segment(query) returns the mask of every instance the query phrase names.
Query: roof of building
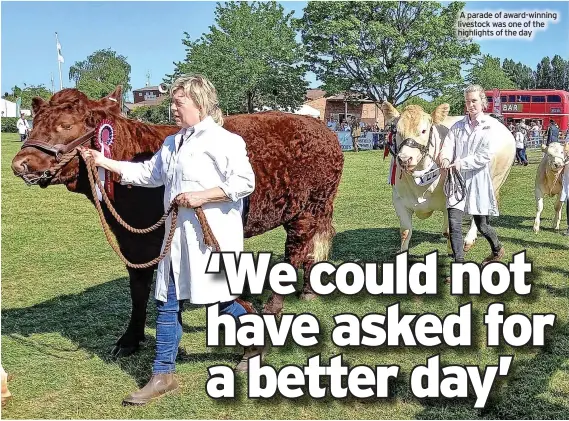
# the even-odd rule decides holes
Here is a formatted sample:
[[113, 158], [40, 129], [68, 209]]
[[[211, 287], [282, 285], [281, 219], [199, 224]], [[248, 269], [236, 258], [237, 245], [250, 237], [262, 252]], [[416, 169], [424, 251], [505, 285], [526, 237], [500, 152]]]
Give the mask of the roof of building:
[[159, 87], [157, 86], [148, 86], [141, 88], [137, 89], [133, 89], [133, 92], [138, 91], [158, 91], [159, 89]]
[[319, 89], [308, 89], [306, 93], [305, 97], [307, 101], [315, 100], [324, 97], [326, 93], [326, 91]]

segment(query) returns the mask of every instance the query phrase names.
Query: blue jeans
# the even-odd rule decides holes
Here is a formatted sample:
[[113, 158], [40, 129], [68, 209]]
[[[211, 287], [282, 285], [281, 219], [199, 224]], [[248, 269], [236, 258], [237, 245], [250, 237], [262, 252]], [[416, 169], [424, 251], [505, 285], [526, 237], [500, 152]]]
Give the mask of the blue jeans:
[[[156, 345], [156, 354], [153, 366], [153, 374], [160, 374], [173, 373], [175, 370], [175, 362], [183, 331], [182, 326], [182, 313], [184, 300], [178, 300], [172, 272], [171, 271], [169, 279], [167, 302], [164, 302], [156, 300], [157, 310]], [[238, 321], [238, 317], [247, 313], [243, 306], [235, 301], [230, 301], [223, 303], [219, 303], [220, 313], [233, 315]]]

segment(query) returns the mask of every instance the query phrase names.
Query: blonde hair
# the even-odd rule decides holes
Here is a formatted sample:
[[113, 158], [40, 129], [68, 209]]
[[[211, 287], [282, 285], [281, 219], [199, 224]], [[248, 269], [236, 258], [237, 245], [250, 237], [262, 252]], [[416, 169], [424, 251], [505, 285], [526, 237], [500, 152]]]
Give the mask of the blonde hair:
[[479, 85], [469, 85], [464, 91], [464, 93], [465, 97], [467, 93], [469, 93], [478, 92], [481, 100], [482, 106], [484, 110], [488, 107], [488, 102], [485, 91], [483, 87]]
[[192, 99], [200, 111], [200, 119], [203, 119], [207, 116], [211, 116], [216, 123], [223, 127], [223, 115], [218, 102], [216, 89], [210, 81], [203, 76], [198, 74], [192, 75], [182, 75], [176, 79], [170, 88], [170, 96], [179, 89], [183, 89], [186, 96]]

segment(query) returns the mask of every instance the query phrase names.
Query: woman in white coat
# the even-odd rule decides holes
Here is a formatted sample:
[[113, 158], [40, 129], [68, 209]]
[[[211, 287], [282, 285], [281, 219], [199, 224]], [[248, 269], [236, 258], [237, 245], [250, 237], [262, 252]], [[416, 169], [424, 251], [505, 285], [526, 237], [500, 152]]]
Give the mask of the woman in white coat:
[[465, 213], [472, 215], [479, 231], [487, 240], [491, 246], [492, 252], [482, 263], [501, 260], [505, 253], [504, 249], [498, 239], [496, 231], [489, 224], [489, 216], [497, 216], [499, 213], [489, 168], [493, 138], [500, 133], [500, 122], [484, 114], [483, 110], [487, 105], [487, 100], [484, 89], [478, 85], [471, 85], [465, 91], [465, 101], [468, 112], [464, 118], [453, 125], [444, 141], [443, 147], [439, 159], [439, 164], [441, 168], [449, 170], [453, 168], [461, 174], [465, 182], [465, 188], [461, 195], [455, 188], [447, 197], [447, 206], [449, 225], [449, 234], [455, 262], [464, 262], [464, 256], [462, 230], [462, 220]]
[[[83, 156], [92, 155], [96, 165], [121, 175], [121, 183], [147, 187], [165, 186], [164, 209], [168, 209], [173, 200], [179, 205], [178, 218], [170, 252], [158, 265], [155, 296], [157, 308], [156, 355], [153, 366], [153, 375], [147, 385], [126, 397], [122, 404], [144, 404], [157, 397], [177, 389], [178, 384], [174, 376], [176, 356], [182, 333], [181, 316], [184, 301], [208, 305], [219, 303], [221, 312], [238, 317], [247, 312], [235, 299], [239, 297], [231, 294], [224, 274], [205, 273], [212, 252], [202, 243], [202, 231], [193, 208], [202, 207], [222, 251], [241, 253], [245, 244], [241, 214], [242, 199], [254, 191], [255, 179], [243, 138], [222, 128], [223, 120], [214, 86], [200, 75], [179, 77], [171, 87], [173, 117], [181, 129], [177, 134], [167, 137], [162, 146], [149, 161], [138, 163], [111, 160], [95, 150], [82, 149]], [[245, 371], [248, 359], [259, 351], [246, 349], [244, 358], [235, 369]], [[169, 216], [165, 232], [169, 232], [171, 220]]]
[[569, 138], [564, 147], [565, 154], [564, 155], [566, 164], [563, 171], [562, 185], [562, 189], [559, 200], [562, 202], [566, 202], [566, 207], [567, 221], [568, 229], [561, 234], [565, 236], [569, 236]]

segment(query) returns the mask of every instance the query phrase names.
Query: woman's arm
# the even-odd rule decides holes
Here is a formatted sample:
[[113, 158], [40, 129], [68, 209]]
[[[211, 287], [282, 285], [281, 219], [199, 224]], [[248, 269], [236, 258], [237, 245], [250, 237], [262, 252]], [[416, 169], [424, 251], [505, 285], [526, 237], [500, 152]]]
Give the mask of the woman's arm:
[[94, 161], [96, 166], [106, 169], [121, 176], [121, 184], [130, 184], [145, 187], [157, 187], [163, 185], [162, 174], [162, 162], [160, 158], [161, 148], [151, 159], [144, 162], [135, 163], [123, 161], [117, 161], [106, 157], [99, 151], [82, 147], [80, 149], [82, 156], [86, 159], [90, 156]]

